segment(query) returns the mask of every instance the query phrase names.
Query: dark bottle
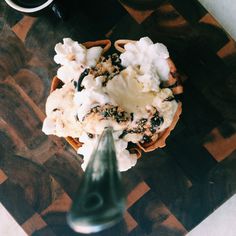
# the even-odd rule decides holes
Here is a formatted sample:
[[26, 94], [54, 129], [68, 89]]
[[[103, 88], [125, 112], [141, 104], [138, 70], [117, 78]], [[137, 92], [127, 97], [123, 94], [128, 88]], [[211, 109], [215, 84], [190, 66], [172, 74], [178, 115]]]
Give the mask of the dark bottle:
[[48, 1], [46, 0], [13, 0], [11, 1], [18, 5], [22, 7], [30, 8], [37, 7], [45, 3], [46, 2]]
[[117, 167], [116, 152], [111, 128], [106, 128], [101, 136], [96, 149], [94, 151], [91, 157], [80, 184], [75, 198], [70, 211], [67, 216], [68, 223], [76, 232], [85, 233], [91, 233], [98, 232], [111, 226], [118, 222], [122, 218], [125, 208], [125, 201], [120, 174]]
[[58, 18], [64, 20], [68, 17], [67, 11], [64, 2], [61, 0], [5, 0], [8, 5], [14, 9], [24, 14], [32, 16], [39, 16], [45, 14], [43, 13], [52, 12]]

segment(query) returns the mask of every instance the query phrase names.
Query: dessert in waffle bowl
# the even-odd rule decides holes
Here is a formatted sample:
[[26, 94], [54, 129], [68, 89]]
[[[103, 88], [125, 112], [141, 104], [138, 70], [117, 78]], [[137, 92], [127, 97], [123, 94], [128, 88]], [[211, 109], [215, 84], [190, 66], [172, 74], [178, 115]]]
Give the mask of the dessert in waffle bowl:
[[51, 91], [46, 104], [46, 118], [43, 125], [43, 131], [48, 135], [52, 134], [65, 138], [74, 149], [85, 158], [81, 168], [85, 168], [89, 160], [92, 150], [105, 127], [112, 126], [119, 170], [124, 171], [135, 165], [142, 152], [150, 152], [160, 147], [164, 147], [166, 139], [177, 123], [182, 110], [181, 102], [174, 98], [176, 94], [182, 93], [183, 89], [180, 83], [178, 74], [174, 64], [170, 58], [166, 47], [159, 43], [154, 44], [149, 38], [145, 37], [138, 41], [128, 40], [118, 40], [113, 44], [118, 53], [108, 54], [111, 44], [110, 40], [103, 40], [81, 44], [70, 39], [64, 39], [64, 44], [58, 43], [54, 49], [57, 53], [54, 58], [55, 62], [61, 65], [51, 84]]

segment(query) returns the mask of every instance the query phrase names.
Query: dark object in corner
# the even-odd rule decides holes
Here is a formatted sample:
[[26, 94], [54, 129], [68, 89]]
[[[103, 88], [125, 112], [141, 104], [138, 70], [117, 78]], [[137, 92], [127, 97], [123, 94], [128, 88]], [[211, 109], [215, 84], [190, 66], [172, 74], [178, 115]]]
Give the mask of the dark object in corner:
[[126, 5], [138, 10], [148, 10], [155, 9], [164, 2], [166, 1], [164, 0], [121, 0], [119, 1]]

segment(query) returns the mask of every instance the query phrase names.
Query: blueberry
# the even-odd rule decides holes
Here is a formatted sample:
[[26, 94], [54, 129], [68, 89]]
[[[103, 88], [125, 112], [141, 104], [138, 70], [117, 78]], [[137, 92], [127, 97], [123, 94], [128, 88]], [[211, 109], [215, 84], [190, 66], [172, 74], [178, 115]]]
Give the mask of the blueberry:
[[151, 133], [155, 133], [156, 131], [156, 130], [153, 126], [149, 128], [149, 129]]
[[143, 136], [143, 140], [146, 144], [147, 143], [151, 142], [151, 138], [149, 136], [145, 135]]
[[88, 135], [88, 137], [92, 139], [94, 136], [94, 135], [90, 133], [86, 134]]
[[154, 127], [160, 126], [163, 122], [164, 120], [162, 119], [164, 118], [157, 115], [155, 115], [151, 120], [151, 125]]

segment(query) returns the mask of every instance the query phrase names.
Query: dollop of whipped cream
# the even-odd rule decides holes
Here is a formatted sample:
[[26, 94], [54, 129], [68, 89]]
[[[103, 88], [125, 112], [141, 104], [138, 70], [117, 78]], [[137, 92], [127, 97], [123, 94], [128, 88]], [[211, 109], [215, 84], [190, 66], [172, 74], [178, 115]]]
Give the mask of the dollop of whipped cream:
[[166, 59], [169, 58], [169, 53], [165, 45], [158, 43], [153, 44], [150, 38], [145, 37], [140, 39], [140, 40], [136, 42], [128, 43], [124, 46], [125, 52], [121, 54], [120, 59], [121, 57], [121, 62], [124, 67], [132, 66], [133, 67], [137, 67], [139, 74], [137, 78], [143, 85], [143, 91], [158, 91], [161, 80], [166, 81], [168, 80], [169, 76], [170, 69]]
[[72, 83], [65, 83], [61, 89], [57, 89], [51, 93], [47, 100], [46, 107], [46, 117], [43, 123], [42, 131], [48, 135], [52, 134], [61, 137], [65, 137], [70, 136], [75, 138], [81, 135], [82, 131], [82, 125], [77, 121], [75, 119], [77, 107], [77, 104], [73, 102], [75, 91], [75, 89]]
[[[129, 152], [127, 148], [129, 142], [137, 143], [143, 141], [145, 135], [145, 140], [150, 137], [158, 138], [158, 133], [169, 127], [172, 121], [178, 105], [174, 99], [172, 91], [167, 88], [161, 89], [159, 85], [163, 81], [168, 80], [170, 70], [166, 59], [170, 56], [164, 45], [158, 43], [154, 44], [149, 38], [145, 37], [136, 42], [126, 44], [124, 53], [119, 56], [112, 56], [107, 59], [101, 56], [102, 52], [102, 47], [93, 47], [89, 49], [71, 39], [67, 38], [55, 46], [56, 55], [54, 58], [55, 62], [61, 65], [57, 72], [58, 78], [64, 82], [64, 85], [50, 94], [47, 100], [46, 107], [46, 118], [43, 124], [43, 133], [56, 135], [60, 137], [69, 137], [77, 138], [84, 144], [78, 150], [78, 154], [83, 155], [84, 161], [81, 168], [85, 169], [88, 163], [93, 150], [96, 146], [99, 138], [105, 127], [112, 126], [119, 171], [126, 171], [137, 163], [137, 155]], [[80, 81], [82, 73], [86, 70], [90, 71], [83, 78], [82, 82]], [[121, 60], [121, 65], [119, 65], [119, 57]], [[78, 87], [80, 82], [80, 90]]]
[[62, 65], [61, 66], [58, 70], [57, 75], [57, 77], [65, 83], [78, 79], [80, 75], [84, 70], [86, 68], [90, 67], [94, 67], [97, 63], [102, 53], [102, 48], [100, 47], [93, 47], [88, 49], [81, 44], [69, 38], [64, 38], [63, 40], [63, 44], [61, 43], [56, 44], [55, 49], [56, 53], [57, 53], [54, 57], [54, 61], [58, 64]]

